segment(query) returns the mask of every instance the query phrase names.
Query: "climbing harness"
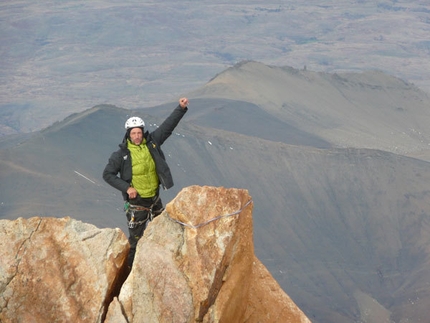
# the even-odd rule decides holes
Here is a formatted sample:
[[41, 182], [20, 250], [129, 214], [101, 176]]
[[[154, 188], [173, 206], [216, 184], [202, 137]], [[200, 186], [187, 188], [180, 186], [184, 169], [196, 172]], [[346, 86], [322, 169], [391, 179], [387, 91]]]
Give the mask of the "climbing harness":
[[180, 221], [176, 219], [171, 218], [169, 214], [167, 214], [169, 218], [173, 221], [182, 225], [185, 226], [196, 229], [200, 227], [204, 226], [214, 221], [218, 220], [222, 218], [233, 216], [238, 214], [242, 212], [246, 207], [252, 203], [252, 199], [251, 199], [240, 209], [232, 213], [218, 216], [207, 221], [196, 225], [185, 223]]
[[[150, 207], [145, 207], [140, 205], [136, 205], [130, 204], [127, 200], [124, 205], [124, 210], [125, 212], [130, 214], [130, 221], [128, 222], [128, 226], [131, 230], [132, 229], [152, 221], [154, 217], [153, 208], [158, 201], [159, 200], [159, 196], [158, 195], [155, 201], [154, 201]], [[139, 221], [135, 221], [135, 212], [139, 212], [140, 211], [147, 211], [147, 215], [146, 219]], [[163, 210], [161, 208], [160, 212]]]

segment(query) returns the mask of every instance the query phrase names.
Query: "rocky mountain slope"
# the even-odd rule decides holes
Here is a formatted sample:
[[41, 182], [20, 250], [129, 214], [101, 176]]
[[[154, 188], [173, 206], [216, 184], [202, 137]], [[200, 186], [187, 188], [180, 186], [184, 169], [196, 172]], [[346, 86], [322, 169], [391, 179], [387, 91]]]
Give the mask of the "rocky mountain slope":
[[[283, 122], [288, 126], [296, 128], [329, 143], [335, 147], [349, 147], [379, 149], [403, 155], [421, 156], [430, 160], [430, 132], [426, 129], [430, 123], [430, 96], [415, 86], [397, 78], [378, 72], [328, 74], [285, 67], [267, 66], [257, 62], [242, 62], [218, 75], [204, 86], [188, 94], [192, 98], [221, 98], [248, 102], [258, 106], [273, 118]], [[246, 116], [241, 116], [234, 125], [239, 129], [244, 128], [252, 129], [254, 134], [258, 135], [260, 129], [273, 128], [277, 129], [276, 125], [269, 123], [262, 117], [254, 127], [240, 126], [241, 122], [246, 122]], [[217, 127], [224, 127], [220, 121]], [[235, 131], [234, 127], [228, 130]]]
[[[427, 95], [408, 83], [379, 73], [344, 75], [334, 75], [266, 66], [252, 61], [228, 70], [214, 78], [208, 85], [190, 94], [190, 110], [163, 147], [175, 180], [174, 188], [161, 194], [166, 203], [174, 198], [181, 188], [193, 185], [221, 186], [247, 189], [254, 200], [254, 231], [255, 253], [291, 298], [313, 322], [381, 322], [381, 318], [397, 322], [402, 320], [425, 321], [430, 292], [425, 283], [428, 279], [430, 169], [427, 161], [402, 155], [389, 148], [395, 145], [414, 148], [404, 153], [426, 156], [427, 133], [424, 128], [428, 115], [425, 107], [428, 101]], [[11, 138], [2, 141], [0, 152], [1, 217], [12, 219], [22, 216], [69, 216], [102, 227], [118, 227], [126, 230], [120, 195], [101, 180], [101, 172], [110, 154], [122, 139], [124, 120], [133, 113], [145, 118], [149, 130], [155, 128], [177, 103], [169, 103], [152, 109], [132, 111], [103, 105], [75, 114], [29, 138]], [[273, 77], [277, 80], [266, 87], [262, 85]], [[422, 132], [416, 135], [406, 129], [415, 129]], [[267, 104], [270, 97], [278, 104]]]

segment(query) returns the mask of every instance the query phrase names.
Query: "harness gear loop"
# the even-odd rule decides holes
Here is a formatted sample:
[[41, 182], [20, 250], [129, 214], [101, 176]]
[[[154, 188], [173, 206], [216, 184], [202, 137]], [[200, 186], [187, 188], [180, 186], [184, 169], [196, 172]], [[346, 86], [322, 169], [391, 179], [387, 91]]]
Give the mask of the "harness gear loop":
[[[128, 228], [132, 229], [152, 221], [154, 217], [153, 208], [158, 201], [159, 200], [159, 196], [157, 196], [156, 200], [153, 202], [149, 208], [139, 205], [135, 205], [131, 204], [127, 201], [124, 206], [124, 210], [131, 215], [130, 220], [128, 223]], [[135, 212], [139, 212], [137, 211], [147, 211], [147, 215], [146, 219], [139, 221], [135, 221]]]

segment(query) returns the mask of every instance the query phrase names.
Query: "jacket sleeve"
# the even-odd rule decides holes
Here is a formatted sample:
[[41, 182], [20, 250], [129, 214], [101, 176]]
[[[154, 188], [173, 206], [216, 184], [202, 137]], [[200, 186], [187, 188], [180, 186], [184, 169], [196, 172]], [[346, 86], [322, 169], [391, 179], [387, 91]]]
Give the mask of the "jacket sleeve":
[[175, 128], [179, 122], [188, 110], [187, 108], [181, 108], [179, 104], [173, 111], [157, 129], [151, 134], [153, 139], [161, 146], [164, 142], [172, 133]]
[[108, 184], [117, 189], [123, 193], [126, 193], [128, 188], [130, 187], [130, 184], [126, 181], [117, 176], [121, 169], [122, 158], [118, 152], [114, 152], [109, 159], [108, 163], [105, 167], [103, 174], [103, 178]]

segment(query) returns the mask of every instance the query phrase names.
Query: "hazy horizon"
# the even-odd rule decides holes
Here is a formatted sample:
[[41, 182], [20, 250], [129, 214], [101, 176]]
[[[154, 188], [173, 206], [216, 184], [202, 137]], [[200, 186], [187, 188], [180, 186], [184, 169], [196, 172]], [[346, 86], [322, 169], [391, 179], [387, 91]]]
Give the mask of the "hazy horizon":
[[176, 2], [94, 1], [82, 3], [66, 1], [37, 2], [25, 1], [3, 1], [0, 7], [0, 37], [2, 53], [0, 83], [0, 135], [39, 130], [76, 112], [80, 112], [99, 104], [111, 104], [128, 109], [149, 107], [177, 100], [182, 95], [201, 87], [217, 74], [243, 60], [257, 61], [267, 65], [285, 66], [319, 72], [360, 72], [378, 70], [415, 84], [430, 94], [429, 42], [427, 38], [430, 31], [429, 15], [430, 7], [425, 1], [338, 1], [335, 6], [331, 1], [285, 2], [281, 1], [191, 2]]

